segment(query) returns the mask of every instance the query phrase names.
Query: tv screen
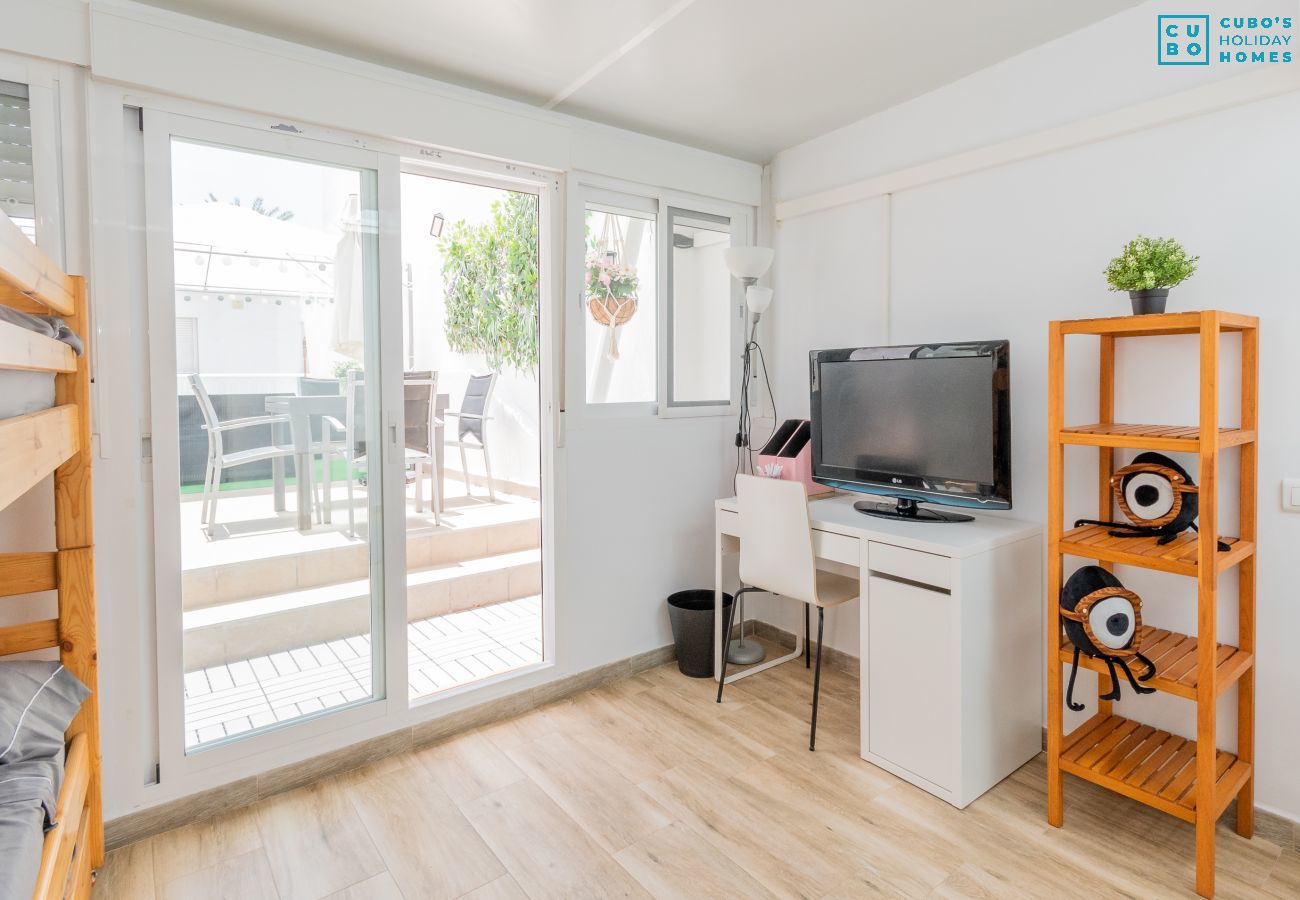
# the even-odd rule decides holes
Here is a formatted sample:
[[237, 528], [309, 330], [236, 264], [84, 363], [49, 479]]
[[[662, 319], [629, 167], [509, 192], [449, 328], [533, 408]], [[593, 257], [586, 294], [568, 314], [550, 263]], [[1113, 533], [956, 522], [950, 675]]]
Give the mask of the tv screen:
[[919, 500], [1003, 509], [1010, 506], [1009, 407], [1007, 392], [1008, 344], [996, 342], [818, 351], [812, 354], [813, 459], [815, 480], [846, 488]]

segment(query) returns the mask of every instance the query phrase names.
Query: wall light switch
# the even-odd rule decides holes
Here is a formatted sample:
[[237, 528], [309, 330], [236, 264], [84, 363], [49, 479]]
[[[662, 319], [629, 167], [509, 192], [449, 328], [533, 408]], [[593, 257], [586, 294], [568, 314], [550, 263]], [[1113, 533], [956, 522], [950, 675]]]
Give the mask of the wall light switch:
[[1284, 511], [1291, 512], [1300, 512], [1300, 478], [1289, 478], [1282, 481], [1282, 507]]

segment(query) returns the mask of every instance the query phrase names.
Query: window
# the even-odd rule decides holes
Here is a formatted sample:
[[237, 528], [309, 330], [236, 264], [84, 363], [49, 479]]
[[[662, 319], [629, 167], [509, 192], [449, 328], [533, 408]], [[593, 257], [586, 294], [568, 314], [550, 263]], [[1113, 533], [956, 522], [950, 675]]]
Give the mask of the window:
[[35, 196], [30, 105], [28, 88], [21, 84], [0, 80], [0, 207], [31, 240], [35, 241]]
[[672, 208], [667, 209], [667, 229], [672, 241], [667, 254], [667, 369], [665, 401], [668, 410], [730, 408], [736, 379], [735, 365], [739, 350], [739, 329], [743, 324], [743, 306], [724, 259], [724, 251], [733, 244], [730, 218]]
[[585, 327], [586, 399], [588, 404], [653, 403], [657, 400], [658, 378], [658, 290], [656, 245], [657, 205], [653, 200], [602, 193], [598, 200], [593, 197], [586, 205], [585, 296]]

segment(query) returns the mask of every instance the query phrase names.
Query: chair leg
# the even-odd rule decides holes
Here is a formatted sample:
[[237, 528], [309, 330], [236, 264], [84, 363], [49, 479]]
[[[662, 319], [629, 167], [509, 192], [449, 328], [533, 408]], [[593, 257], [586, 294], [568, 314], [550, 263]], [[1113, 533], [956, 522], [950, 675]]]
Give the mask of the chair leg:
[[805, 667], [810, 669], [811, 663], [810, 617], [810, 605], [805, 604], [804, 609], [805, 610], [804, 623], [805, 627], [804, 632], [804, 645]]
[[334, 481], [332, 475], [332, 456], [328, 453], [322, 453], [323, 475], [323, 493], [324, 499], [323, 514], [324, 522], [332, 525], [333, 499], [332, 493]]
[[422, 462], [415, 462], [415, 479], [414, 483], [415, 491], [415, 507], [417, 513], [423, 513], [423, 491], [422, 482], [424, 475], [424, 466]]
[[217, 510], [222, 476], [222, 468], [219, 462], [214, 467], [210, 502], [207, 522], [210, 535], [216, 523]]
[[428, 471], [431, 488], [431, 499], [435, 522], [435, 526], [440, 526], [443, 507], [441, 484], [441, 473], [438, 468], [436, 455], [431, 454]]
[[809, 747], [810, 751], [815, 750], [815, 743], [820, 683], [820, 673], [822, 658], [822, 652], [824, 625], [824, 607], [818, 607], [818, 634], [816, 666], [815, 670], [810, 739]]
[[489, 500], [494, 503], [496, 502], [495, 493], [493, 483], [490, 459], [486, 445], [482, 448], [484, 459], [485, 473], [487, 481]]
[[212, 459], [209, 457], [205, 465], [205, 476], [203, 488], [201, 508], [201, 524], [207, 524], [212, 480], [213, 464]]
[[345, 472], [347, 481], [347, 485], [346, 489], [347, 493], [349, 527], [349, 536], [356, 537], [354, 499], [354, 487], [355, 477], [351, 458], [349, 456], [346, 460]]
[[458, 448], [460, 455], [462, 472], [464, 480], [464, 484], [466, 496], [472, 496], [470, 477], [468, 470], [465, 447], [463, 445]]
[[721, 644], [721, 677], [719, 681], [716, 703], [721, 703], [723, 690], [726, 679], [727, 656], [735, 611], [740, 597], [747, 589], [742, 588], [735, 596], [731, 605], [727, 610]]

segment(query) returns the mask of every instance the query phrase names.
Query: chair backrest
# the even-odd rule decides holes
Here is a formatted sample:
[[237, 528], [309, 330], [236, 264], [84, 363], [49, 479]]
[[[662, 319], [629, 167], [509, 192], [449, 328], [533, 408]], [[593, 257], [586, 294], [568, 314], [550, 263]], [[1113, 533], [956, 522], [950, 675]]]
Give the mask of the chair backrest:
[[207, 392], [201, 376], [197, 374], [189, 374], [188, 379], [206, 426], [211, 433], [219, 421], [214, 407]]
[[462, 415], [458, 417], [459, 421], [459, 438], [463, 440], [467, 436], [472, 436], [480, 443], [484, 442], [484, 417], [486, 416], [497, 375], [493, 372], [487, 375], [470, 376], [460, 410]]
[[434, 447], [435, 404], [436, 400], [438, 375], [437, 371], [405, 372], [403, 385], [405, 424], [405, 448], [418, 452], [432, 455]]
[[744, 584], [810, 603], [817, 603], [816, 570], [806, 492], [801, 482], [739, 474], [736, 486], [740, 517], [740, 548], [739, 577]]
[[302, 376], [297, 379], [297, 392], [299, 396], [337, 396], [341, 394], [341, 385], [339, 380], [335, 378], [318, 378]]

